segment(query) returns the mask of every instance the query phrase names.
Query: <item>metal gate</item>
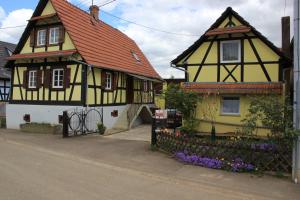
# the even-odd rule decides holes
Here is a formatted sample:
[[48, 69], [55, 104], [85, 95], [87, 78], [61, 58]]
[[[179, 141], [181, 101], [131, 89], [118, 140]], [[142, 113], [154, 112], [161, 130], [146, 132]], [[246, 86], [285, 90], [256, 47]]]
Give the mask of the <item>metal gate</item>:
[[85, 108], [81, 109], [76, 109], [69, 111], [64, 111], [63, 114], [63, 137], [67, 137], [81, 135], [85, 135], [93, 133], [96, 133], [98, 130], [98, 124], [103, 124], [103, 109], [101, 108]]

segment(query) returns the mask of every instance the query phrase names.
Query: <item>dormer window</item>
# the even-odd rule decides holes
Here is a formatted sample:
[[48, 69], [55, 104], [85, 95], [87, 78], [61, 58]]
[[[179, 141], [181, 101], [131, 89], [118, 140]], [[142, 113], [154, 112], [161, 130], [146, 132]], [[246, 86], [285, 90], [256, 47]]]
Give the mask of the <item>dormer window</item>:
[[49, 44], [58, 44], [59, 42], [59, 36], [60, 28], [58, 27], [52, 27], [54, 28], [50, 28], [49, 31]]
[[42, 46], [46, 45], [46, 33], [47, 33], [46, 29], [40, 29], [42, 30], [38, 30], [37, 33], [37, 46]]
[[133, 57], [134, 57], [136, 61], [140, 62], [140, 59], [138, 55], [133, 51], [131, 52]]
[[231, 41], [225, 41], [221, 42], [221, 53], [220, 51], [221, 57], [221, 62], [223, 63], [227, 63], [240, 62], [241, 56], [241, 49], [240, 51], [241, 45], [239, 40], [233, 40]]

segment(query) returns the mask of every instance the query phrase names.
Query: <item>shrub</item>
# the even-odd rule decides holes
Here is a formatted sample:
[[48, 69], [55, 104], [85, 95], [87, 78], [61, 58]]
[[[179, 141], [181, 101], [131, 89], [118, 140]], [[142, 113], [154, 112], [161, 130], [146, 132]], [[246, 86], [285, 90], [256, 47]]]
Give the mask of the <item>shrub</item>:
[[100, 135], [103, 135], [105, 133], [106, 127], [102, 124], [104, 123], [97, 123], [97, 130]]

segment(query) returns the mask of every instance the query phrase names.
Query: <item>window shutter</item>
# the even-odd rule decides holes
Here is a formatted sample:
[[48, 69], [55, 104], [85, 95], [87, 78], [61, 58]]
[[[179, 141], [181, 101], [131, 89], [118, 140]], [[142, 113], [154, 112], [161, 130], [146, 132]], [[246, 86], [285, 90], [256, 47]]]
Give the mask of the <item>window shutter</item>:
[[150, 81], [147, 81], [147, 92], [149, 92], [151, 88], [150, 89], [151, 83]]
[[35, 45], [35, 30], [33, 29], [30, 34], [30, 47], [34, 47]]
[[144, 81], [142, 80], [138, 81], [140, 82], [140, 90], [143, 91], [144, 91]]
[[107, 72], [103, 71], [101, 73], [101, 83], [102, 89], [105, 89], [106, 85], [105, 86], [106, 73]]
[[23, 88], [28, 88], [28, 72], [26, 69], [23, 73]]
[[46, 39], [45, 46], [49, 46], [50, 34], [50, 30], [51, 29], [47, 28], [46, 33]]
[[59, 42], [60, 44], [64, 43], [65, 35], [65, 30], [63, 26], [60, 26], [59, 29]]
[[71, 69], [70, 68], [66, 68], [64, 71], [64, 88], [69, 88], [70, 86], [70, 81]]
[[37, 88], [41, 88], [42, 84], [43, 76], [43, 72], [42, 74], [43, 71], [42, 70], [38, 70], [37, 73]]
[[52, 81], [51, 82], [52, 76], [52, 71], [50, 69], [46, 69], [44, 72], [44, 83], [43, 84], [45, 88], [50, 88], [51, 83]]
[[113, 80], [112, 85], [113, 83], [112, 88], [114, 90], [116, 90], [118, 86], [117, 83], [118, 85], [117, 81], [118, 83], [118, 73], [114, 73], [113, 76]]

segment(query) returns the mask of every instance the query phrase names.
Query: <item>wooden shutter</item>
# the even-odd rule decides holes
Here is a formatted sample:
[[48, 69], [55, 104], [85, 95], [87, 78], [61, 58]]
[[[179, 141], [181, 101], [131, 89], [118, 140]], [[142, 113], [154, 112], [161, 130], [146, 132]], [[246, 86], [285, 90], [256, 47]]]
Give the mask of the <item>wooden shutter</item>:
[[43, 70], [37, 70], [37, 88], [41, 88], [42, 86], [43, 74]]
[[46, 69], [44, 72], [44, 83], [43, 84], [45, 88], [50, 88], [50, 87], [52, 80], [52, 71], [50, 69]]
[[140, 86], [140, 91], [144, 91], [144, 81], [143, 80], [139, 80]]
[[66, 68], [64, 71], [64, 88], [69, 88], [70, 86], [70, 81], [71, 77], [70, 79], [71, 72], [71, 69], [70, 68]]
[[117, 84], [118, 80], [118, 73], [114, 73], [113, 76], [112, 89], [115, 90], [117, 89], [118, 85], [117, 86], [118, 82]]
[[23, 73], [23, 88], [28, 88], [28, 72], [26, 69]]
[[101, 73], [101, 83], [102, 89], [105, 89], [106, 85], [105, 83], [106, 77], [106, 73], [107, 72], [103, 71]]
[[63, 26], [59, 26], [59, 42], [60, 44], [64, 43], [65, 37], [65, 30]]
[[149, 81], [147, 81], [147, 92], [151, 91], [150, 90], [151, 82]]
[[45, 46], [49, 46], [50, 34], [50, 30], [48, 27], [46, 30], [46, 36], [45, 41], [46, 39]]
[[30, 34], [30, 47], [34, 47], [35, 45], [35, 30], [33, 29]]

